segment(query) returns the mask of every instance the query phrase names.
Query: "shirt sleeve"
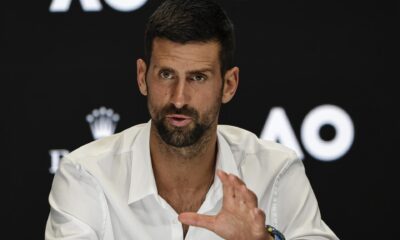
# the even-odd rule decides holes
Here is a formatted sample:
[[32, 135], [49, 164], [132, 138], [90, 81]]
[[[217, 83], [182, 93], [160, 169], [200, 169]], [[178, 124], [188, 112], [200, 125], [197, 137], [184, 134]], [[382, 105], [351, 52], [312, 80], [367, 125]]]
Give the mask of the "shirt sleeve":
[[67, 158], [64, 158], [57, 172], [54, 177], [52, 186], [49, 197], [50, 211], [46, 226], [45, 235], [46, 240], [76, 239], [95, 240], [102, 239], [105, 220], [105, 200], [104, 195], [93, 177], [78, 164], [71, 161]]
[[275, 190], [276, 195], [277, 225], [276, 227], [284, 233], [286, 239], [291, 240], [338, 240], [338, 238], [324, 222], [321, 218], [321, 216], [317, 200], [306, 174], [302, 161], [295, 157], [283, 170], [278, 179]]

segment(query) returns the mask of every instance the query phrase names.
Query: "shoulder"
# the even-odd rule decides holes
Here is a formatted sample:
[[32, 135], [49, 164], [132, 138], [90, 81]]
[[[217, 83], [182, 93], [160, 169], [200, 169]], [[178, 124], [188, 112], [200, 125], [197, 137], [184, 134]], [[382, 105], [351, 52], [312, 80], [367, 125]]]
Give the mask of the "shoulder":
[[[240, 165], [248, 164], [268, 167], [269, 169], [273, 168], [277, 170], [282, 169], [289, 165], [293, 162], [299, 160], [296, 153], [291, 149], [279, 143], [272, 141], [260, 139], [257, 135], [247, 130], [237, 127], [226, 125], [218, 125], [218, 131], [228, 143], [236, 159], [240, 158]], [[254, 161], [252, 163], [248, 161]]]
[[226, 125], [218, 125], [218, 131], [224, 138], [226, 140], [233, 150], [240, 150], [244, 151], [248, 154], [254, 154], [265, 151], [272, 152], [293, 157], [297, 157], [296, 156], [295, 152], [291, 149], [279, 143], [273, 141], [261, 139], [253, 133], [247, 130], [238, 127]]
[[64, 157], [72, 164], [77, 164], [86, 169], [90, 169], [98, 166], [99, 162], [104, 162], [111, 161], [119, 156], [131, 151], [131, 147], [135, 141], [140, 132], [145, 128], [146, 124], [140, 124], [129, 128], [123, 131], [116, 134], [93, 141], [78, 148]]

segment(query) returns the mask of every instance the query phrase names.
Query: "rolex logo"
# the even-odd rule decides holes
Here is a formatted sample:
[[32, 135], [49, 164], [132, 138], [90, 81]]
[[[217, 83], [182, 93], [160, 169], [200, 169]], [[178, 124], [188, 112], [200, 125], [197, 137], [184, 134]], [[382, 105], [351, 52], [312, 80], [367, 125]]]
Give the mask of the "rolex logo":
[[98, 109], [94, 109], [91, 113], [86, 116], [86, 119], [90, 126], [91, 131], [94, 138], [95, 139], [99, 139], [114, 134], [117, 124], [120, 118], [118, 114], [114, 112], [111, 108], [107, 109], [106, 107], [101, 107]]

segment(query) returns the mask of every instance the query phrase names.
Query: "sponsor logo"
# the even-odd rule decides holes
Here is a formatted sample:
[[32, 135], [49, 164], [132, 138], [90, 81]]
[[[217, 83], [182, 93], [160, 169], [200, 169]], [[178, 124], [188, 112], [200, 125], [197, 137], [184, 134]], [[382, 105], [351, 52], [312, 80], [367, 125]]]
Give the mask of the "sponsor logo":
[[93, 138], [96, 140], [104, 137], [112, 135], [115, 132], [116, 126], [120, 118], [118, 114], [114, 113], [115, 112], [111, 109], [106, 109], [105, 107], [101, 107], [101, 108], [92, 110], [92, 113], [88, 114], [86, 117], [87, 122], [89, 123]]
[[[115, 113], [113, 109], [104, 107], [99, 108], [94, 110], [86, 116], [86, 120], [89, 124], [92, 135], [95, 140], [114, 134], [117, 124], [120, 119], [119, 114]], [[48, 171], [53, 174], [57, 171], [60, 162], [62, 158], [70, 152], [66, 149], [52, 149], [48, 151], [51, 158], [51, 165]]]
[[63, 157], [69, 153], [70, 152], [66, 149], [52, 149], [48, 151], [50, 152], [49, 153], [51, 158], [51, 165], [49, 169], [49, 172], [53, 174], [56, 172], [59, 166], [59, 164], [62, 158]]
[[[123, 12], [127, 12], [134, 11], [142, 7], [148, 0], [104, 0], [105, 3], [113, 9], [117, 11]], [[64, 12], [68, 12], [71, 6], [72, 0], [52, 0], [49, 9], [50, 12], [59, 13]], [[81, 7], [84, 12], [98, 12], [103, 10], [103, 6], [100, 0], [79, 0]]]
[[[337, 160], [347, 153], [353, 144], [354, 138], [354, 127], [351, 117], [341, 108], [334, 105], [321, 105], [310, 111], [305, 117], [301, 126], [301, 141], [306, 151], [315, 159], [328, 162]], [[275, 107], [271, 109], [266, 121], [260, 137], [263, 139], [277, 141], [288, 147], [292, 148], [302, 160], [304, 158], [304, 154], [297, 139], [289, 120], [283, 108], [279, 107]], [[335, 136], [329, 140], [324, 140], [321, 136], [320, 132], [323, 126], [331, 126], [335, 131]]]

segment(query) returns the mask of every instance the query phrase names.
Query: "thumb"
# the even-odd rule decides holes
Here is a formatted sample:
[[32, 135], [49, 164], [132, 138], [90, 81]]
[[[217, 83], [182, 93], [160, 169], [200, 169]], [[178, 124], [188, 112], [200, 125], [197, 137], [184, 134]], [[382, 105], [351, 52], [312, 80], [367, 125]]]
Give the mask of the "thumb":
[[214, 231], [215, 225], [215, 216], [212, 216], [194, 213], [195, 212], [184, 212], [186, 213], [182, 213], [178, 216], [178, 220], [184, 224], [193, 226], [200, 227], [207, 229], [211, 231]]

